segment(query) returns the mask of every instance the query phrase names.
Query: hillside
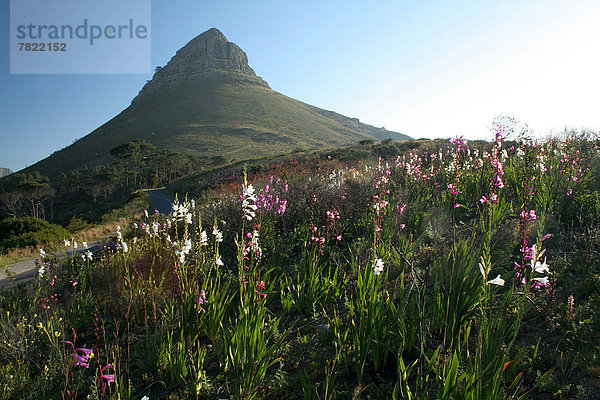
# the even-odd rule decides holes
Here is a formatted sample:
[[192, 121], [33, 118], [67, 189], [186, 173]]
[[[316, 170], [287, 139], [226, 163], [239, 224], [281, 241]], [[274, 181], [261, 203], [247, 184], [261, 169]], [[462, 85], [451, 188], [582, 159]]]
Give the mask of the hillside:
[[60, 258], [41, 252], [35, 279], [28, 284], [0, 291], [1, 327], [3, 338], [0, 348], [2, 398], [11, 400], [68, 398], [127, 399], [476, 399], [599, 399], [600, 323], [600, 235], [600, 164], [597, 138], [573, 136], [535, 142], [504, 139], [501, 128], [492, 142], [468, 142], [463, 139], [373, 143], [250, 163], [244, 171], [230, 166], [216, 173], [198, 196], [181, 197], [168, 217], [150, 210], [119, 229], [100, 251], [75, 254], [76, 242], [67, 236]]
[[222, 33], [213, 28], [195, 38], [176, 53], [166, 66], [158, 68], [152, 80], [148, 82], [129, 107], [111, 120], [80, 140], [28, 168], [24, 172], [39, 172], [52, 178], [63, 172], [82, 167], [109, 164], [117, 160], [109, 154], [111, 149], [125, 142], [138, 138], [145, 139], [156, 147], [156, 151], [169, 150], [185, 154], [209, 157], [221, 156], [228, 162], [277, 154], [294, 150], [338, 146], [366, 140], [406, 140], [408, 136], [361, 123], [358, 119], [348, 117], [303, 103], [271, 90], [266, 82], [256, 75], [248, 64], [246, 54], [236, 45], [228, 41]]

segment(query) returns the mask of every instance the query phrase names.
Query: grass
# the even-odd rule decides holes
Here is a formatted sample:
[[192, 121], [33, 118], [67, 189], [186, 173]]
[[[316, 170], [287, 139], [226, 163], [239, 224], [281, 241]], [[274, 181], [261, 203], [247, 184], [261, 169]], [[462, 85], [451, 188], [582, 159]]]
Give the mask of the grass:
[[90, 258], [77, 257], [43, 259], [44, 275], [33, 283], [0, 293], [0, 347], [2, 395], [6, 398], [70, 398], [129, 399], [149, 398], [316, 399], [587, 399], [598, 398], [600, 255], [599, 159], [598, 142], [586, 137], [565, 137], [537, 143], [503, 139], [501, 126], [494, 142], [465, 143], [459, 138], [449, 141], [370, 144], [249, 165], [245, 171], [234, 168], [219, 170], [219, 178], [196, 196], [180, 196], [171, 216], [143, 215], [118, 233], [105, 249]]

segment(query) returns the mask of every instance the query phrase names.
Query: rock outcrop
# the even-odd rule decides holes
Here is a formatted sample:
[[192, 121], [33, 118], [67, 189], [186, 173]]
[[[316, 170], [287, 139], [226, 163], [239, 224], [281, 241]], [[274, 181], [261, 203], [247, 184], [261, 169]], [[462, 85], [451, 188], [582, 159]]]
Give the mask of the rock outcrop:
[[7, 168], [0, 168], [0, 178], [2, 178], [9, 175], [13, 173], [13, 171]]
[[166, 66], [157, 69], [152, 80], [146, 84], [132, 103], [139, 99], [144, 98], [166, 88], [172, 87], [184, 82], [203, 80], [212, 80], [233, 83], [248, 83], [268, 88], [270, 87], [263, 79], [256, 75], [254, 71], [248, 64], [248, 58], [244, 51], [234, 43], [228, 41], [226, 37], [216, 28], [211, 28], [190, 41], [173, 56]]

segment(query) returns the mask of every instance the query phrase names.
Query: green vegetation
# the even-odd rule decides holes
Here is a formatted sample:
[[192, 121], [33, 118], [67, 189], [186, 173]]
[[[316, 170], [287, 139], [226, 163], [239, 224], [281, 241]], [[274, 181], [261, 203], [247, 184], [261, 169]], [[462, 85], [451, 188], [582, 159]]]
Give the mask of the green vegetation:
[[600, 142], [590, 137], [573, 135], [537, 143], [525, 138], [504, 137], [510, 130], [497, 123], [495, 141], [468, 143], [464, 140], [368, 143], [331, 151], [253, 162], [245, 171], [235, 166], [185, 180], [182, 186], [206, 179], [202, 191], [177, 202], [171, 215], [145, 215], [117, 233], [103, 251], [93, 255], [42, 259], [37, 282], [0, 293], [0, 385], [4, 398], [16, 398], [183, 399], [194, 398], [271, 399], [282, 398], [305, 399], [591, 399], [599, 397], [600, 321], [600, 253], [600, 206]]
[[4, 254], [13, 249], [28, 247], [28, 246], [35, 247], [43, 246], [52, 243], [56, 243], [70, 237], [70, 232], [58, 225], [51, 224], [46, 221], [37, 218], [27, 217], [17, 219], [9, 218], [0, 221], [0, 253]]

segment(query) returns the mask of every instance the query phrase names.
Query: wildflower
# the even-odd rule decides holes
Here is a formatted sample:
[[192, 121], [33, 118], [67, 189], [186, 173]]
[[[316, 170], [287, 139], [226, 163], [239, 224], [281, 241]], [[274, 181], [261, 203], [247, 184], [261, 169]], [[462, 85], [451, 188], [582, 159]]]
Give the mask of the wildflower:
[[205, 230], [201, 232], [200, 245], [203, 246], [207, 245], [208, 243], [207, 234]]
[[147, 219], [149, 216], [148, 211], [146, 210], [144, 210], [144, 214]]
[[222, 232], [219, 231], [217, 226], [215, 225], [213, 228], [213, 232], [212, 232], [215, 237], [215, 238], [217, 242], [221, 242], [223, 241], [223, 237]]
[[128, 246], [125, 242], [121, 242], [122, 248], [124, 253], [127, 253], [128, 251]]
[[252, 184], [247, 186], [243, 185], [243, 193], [242, 208], [244, 212], [244, 217], [249, 221], [256, 217], [256, 211], [258, 207], [254, 204], [256, 201], [255, 190]]
[[505, 280], [501, 278], [501, 275], [498, 275], [495, 279], [488, 281], [487, 284], [492, 284], [502, 286], [504, 286], [505, 282]]
[[218, 266], [224, 266], [224, 264], [221, 258], [222, 257], [217, 257], [215, 261], [215, 264]]
[[145, 395], [140, 399], [143, 400], [149, 400], [151, 399], [147, 396]]
[[44, 274], [46, 270], [45, 269], [45, 265], [43, 264], [39, 267], [38, 271], [39, 277], [42, 278], [43, 278]]
[[86, 248], [87, 250], [88, 244], [88, 243], [84, 241], [83, 240], [82, 244], [85, 250]]
[[482, 263], [479, 263], [479, 268], [484, 280], [487, 278], [487, 274], [484, 266]]
[[384, 264], [382, 260], [379, 258], [377, 258], [373, 264], [373, 273], [376, 275], [380, 275], [384, 268]]
[[43, 259], [46, 255], [45, 251], [41, 248], [40, 247], [40, 251], [39, 249], [41, 259]]
[[105, 374], [104, 371], [108, 369], [114, 369], [114, 367], [112, 364], [108, 364], [101, 368], [100, 373], [100, 378], [106, 380], [104, 381], [107, 381], [102, 383], [102, 393], [104, 394], [105, 389], [105, 385], [110, 385], [110, 383], [115, 383], [115, 374]]
[[68, 240], [64, 240], [64, 246], [66, 247], [70, 247], [71, 245], [70, 241]]
[[207, 311], [201, 306], [208, 303], [208, 302], [206, 299], [206, 294], [205, 290], [201, 290], [201, 291], [197, 299], [197, 304], [200, 311], [205, 312]]
[[258, 259], [259, 258], [260, 259], [262, 255], [262, 250], [260, 246], [259, 236], [259, 232], [255, 229], [252, 233], [251, 238], [251, 250], [256, 253]]
[[90, 261], [92, 261], [93, 257], [93, 253], [92, 252], [88, 250], [85, 254], [85, 257]]
[[255, 292], [260, 300], [261, 296], [263, 299], [267, 297], [267, 295], [268, 294], [260, 292], [266, 288], [266, 284], [265, 282], [261, 280], [256, 287]]
[[[73, 352], [72, 356], [75, 366], [82, 366], [89, 369], [89, 359], [93, 358], [94, 354], [92, 349], [80, 348], [75, 349], [73, 342], [67, 341], [61, 341], [61, 343], [65, 343], [71, 345]], [[77, 353], [83, 353], [82, 355]]]
[[[533, 265], [533, 268], [534, 271], [541, 274], [550, 272], [549, 271], [549, 267], [547, 263], [546, 262], [546, 258], [545, 258], [543, 263], [541, 263], [538, 261], [535, 262], [535, 265]], [[533, 260], [532, 259], [532, 264], [533, 264]]]
[[451, 184], [448, 184], [448, 189], [450, 189], [452, 195], [459, 194], [463, 193], [457, 189], [456, 185], [452, 184], [454, 183], [449, 183]]
[[[183, 264], [185, 260], [186, 255], [190, 252], [192, 247], [192, 243], [190, 239], [187, 239], [181, 249], [182, 250], [176, 250], [175, 253], [179, 258], [181, 264], [182, 263]], [[176, 243], [175, 241], [174, 246], [177, 245], [177, 241]]]
[[549, 280], [547, 276], [543, 277], [535, 278], [532, 279], [537, 282], [537, 286], [535, 283], [534, 285], [539, 288], [540, 287], [544, 287], [549, 286]]

